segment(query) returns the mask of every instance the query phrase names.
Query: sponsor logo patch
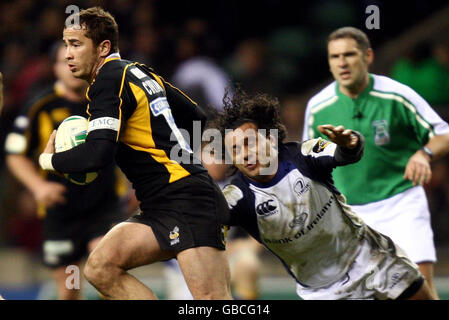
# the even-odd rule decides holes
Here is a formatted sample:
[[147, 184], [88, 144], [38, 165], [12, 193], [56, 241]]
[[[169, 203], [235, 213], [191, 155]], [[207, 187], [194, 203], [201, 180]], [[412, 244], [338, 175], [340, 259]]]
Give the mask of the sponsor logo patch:
[[299, 196], [300, 196], [306, 192], [310, 190], [310, 184], [305, 182], [304, 179], [300, 178], [295, 182], [294, 189], [295, 193]]
[[276, 200], [271, 199], [267, 201], [261, 203], [256, 206], [256, 212], [258, 215], [265, 216], [269, 216], [279, 212], [278, 211], [275, 201]]
[[175, 226], [173, 230], [169, 232], [170, 245], [172, 246], [180, 242], [179, 226]]
[[328, 144], [329, 146], [329, 141], [327, 141], [323, 139], [319, 139], [319, 140], [315, 145], [313, 148], [313, 152], [318, 153], [322, 152], [326, 147]]
[[167, 97], [161, 97], [154, 100], [150, 103], [150, 108], [153, 115], [156, 116], [160, 115], [165, 109], [169, 109], [169, 104], [166, 98]]
[[111, 130], [118, 131], [120, 126], [120, 122], [118, 119], [111, 117], [100, 117], [102, 118], [97, 118], [89, 121], [88, 128], [88, 132], [101, 129], [107, 129]]
[[303, 228], [308, 216], [308, 213], [304, 212], [302, 212], [299, 216], [295, 216], [291, 222], [289, 223], [289, 227], [292, 228], [298, 227]]
[[380, 146], [388, 144], [390, 141], [390, 137], [389, 128], [387, 120], [376, 120], [372, 122], [372, 124], [374, 131], [374, 141], [376, 145]]

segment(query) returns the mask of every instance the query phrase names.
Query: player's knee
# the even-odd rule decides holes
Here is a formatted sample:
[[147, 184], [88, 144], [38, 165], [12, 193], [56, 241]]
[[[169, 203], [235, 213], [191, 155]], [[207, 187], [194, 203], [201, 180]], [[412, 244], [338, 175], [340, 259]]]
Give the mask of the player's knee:
[[96, 255], [94, 251], [89, 257], [84, 268], [84, 275], [89, 282], [97, 286], [101, 286], [104, 283], [108, 282], [110, 278], [115, 274], [114, 269], [112, 264], [108, 262], [105, 258], [100, 255]]
[[84, 268], [83, 272], [86, 279], [91, 283], [95, 282], [96, 278], [98, 278], [99, 270], [97, 261], [91, 255], [88, 259], [84, 267]]

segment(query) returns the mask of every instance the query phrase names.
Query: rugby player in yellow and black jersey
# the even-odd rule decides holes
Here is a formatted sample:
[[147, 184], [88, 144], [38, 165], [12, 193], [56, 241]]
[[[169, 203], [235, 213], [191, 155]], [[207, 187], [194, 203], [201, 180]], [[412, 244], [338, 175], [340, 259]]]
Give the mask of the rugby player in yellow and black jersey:
[[[51, 136], [44, 152], [40, 157], [41, 168], [67, 173], [96, 171], [105, 166], [115, 158], [119, 166], [132, 183], [141, 206], [141, 213], [127, 221], [116, 226], [106, 235], [90, 256], [84, 271], [87, 278], [107, 299], [156, 299], [155, 294], [136, 278], [127, 273], [129, 269], [158, 261], [177, 258], [193, 297], [197, 299], [231, 299], [229, 280], [229, 267], [225, 256], [224, 225], [228, 218], [229, 213], [226, 201], [220, 190], [196, 157], [181, 133], [180, 128], [192, 132], [193, 121], [205, 122], [205, 114], [195, 103], [179, 90], [172, 86], [150, 69], [138, 63], [121, 59], [118, 50], [118, 27], [112, 15], [96, 7], [80, 11], [78, 25], [66, 25], [62, 36], [67, 46], [66, 58], [73, 75], [90, 83], [87, 93], [89, 121], [86, 143], [64, 152], [54, 154], [53, 144], [55, 133]], [[172, 151], [188, 153], [187, 161], [175, 161]]]
[[69, 115], [80, 115], [87, 118], [85, 93], [87, 88], [86, 82], [73, 77], [65, 61], [65, 49], [62, 41], [52, 47], [53, 68], [57, 80], [54, 85], [31, 99], [15, 120], [12, 130], [8, 134], [5, 145], [7, 166], [13, 175], [31, 191], [38, 205], [38, 214], [43, 220], [43, 263], [51, 269], [57, 285], [57, 299], [73, 299], [80, 298], [80, 290], [74, 290], [66, 287], [66, 266], [74, 264], [78, 265], [82, 257], [91, 251], [113, 225], [126, 219], [125, 212], [119, 198], [126, 189], [126, 181], [112, 162], [100, 172], [96, 180], [85, 186], [76, 185], [63, 177], [51, 172], [39, 171], [36, 161], [38, 156], [44, 149], [51, 132]]

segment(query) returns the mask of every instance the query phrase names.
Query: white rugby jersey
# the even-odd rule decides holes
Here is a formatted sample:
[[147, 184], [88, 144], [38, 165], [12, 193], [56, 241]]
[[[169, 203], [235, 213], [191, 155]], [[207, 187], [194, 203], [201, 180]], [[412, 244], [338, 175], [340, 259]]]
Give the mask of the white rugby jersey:
[[331, 173], [334, 167], [359, 161], [363, 152], [363, 137], [357, 148], [348, 150], [320, 138], [306, 141], [301, 144], [295, 142], [279, 145], [279, 166], [275, 177], [267, 183], [258, 183], [250, 180], [239, 172], [230, 185], [226, 186], [223, 190], [231, 212], [231, 225], [239, 225], [245, 229], [256, 239], [276, 255], [282, 262], [288, 271], [296, 280], [298, 284], [304, 287], [317, 288], [325, 286], [341, 278], [347, 271], [354, 260], [360, 248], [360, 243], [366, 232], [366, 227], [362, 220], [355, 215], [345, 203], [345, 198], [333, 185]]

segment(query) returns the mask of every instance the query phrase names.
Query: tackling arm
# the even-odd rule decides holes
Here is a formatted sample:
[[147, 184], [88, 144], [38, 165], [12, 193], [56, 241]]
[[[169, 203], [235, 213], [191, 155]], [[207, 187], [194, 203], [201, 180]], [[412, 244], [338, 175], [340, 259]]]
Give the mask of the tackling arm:
[[337, 145], [334, 157], [339, 165], [344, 165], [353, 163], [357, 162], [362, 158], [364, 149], [364, 137], [359, 133], [349, 129], [345, 129], [343, 126], [321, 125], [317, 127], [319, 131], [327, 136], [331, 141]]

